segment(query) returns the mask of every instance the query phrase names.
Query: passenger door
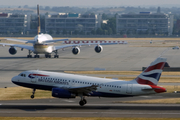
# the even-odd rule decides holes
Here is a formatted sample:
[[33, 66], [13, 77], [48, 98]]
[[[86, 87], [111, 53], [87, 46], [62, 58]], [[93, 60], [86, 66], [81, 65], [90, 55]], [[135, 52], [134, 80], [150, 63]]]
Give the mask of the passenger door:
[[127, 84], [126, 94], [127, 93], [128, 94], [132, 94], [132, 90], [133, 84]]

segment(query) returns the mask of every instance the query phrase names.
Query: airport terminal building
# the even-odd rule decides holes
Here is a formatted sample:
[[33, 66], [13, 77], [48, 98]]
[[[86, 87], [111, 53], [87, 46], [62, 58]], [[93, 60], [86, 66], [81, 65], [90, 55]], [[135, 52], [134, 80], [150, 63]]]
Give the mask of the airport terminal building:
[[27, 15], [22, 14], [18, 14], [4, 13], [0, 13], [0, 34], [24, 34], [25, 30], [26, 32], [27, 26]]
[[145, 12], [141, 12], [138, 14], [132, 14], [134, 13], [118, 15], [116, 17], [116, 30], [117, 34], [138, 35], [136, 34], [141, 35], [172, 35], [173, 29], [173, 17], [175, 17], [171, 14], [157, 13]]
[[74, 32], [81, 33], [79, 32], [84, 32], [84, 34], [88, 34], [89, 33], [93, 30], [97, 30], [96, 29], [101, 27], [102, 18], [101, 15], [83, 14], [85, 15], [79, 14], [74, 14], [62, 13], [58, 13], [60, 14], [52, 15], [47, 15], [45, 18], [45, 31], [48, 33], [56, 33], [60, 34], [64, 32], [67, 32], [67, 34], [73, 34]]

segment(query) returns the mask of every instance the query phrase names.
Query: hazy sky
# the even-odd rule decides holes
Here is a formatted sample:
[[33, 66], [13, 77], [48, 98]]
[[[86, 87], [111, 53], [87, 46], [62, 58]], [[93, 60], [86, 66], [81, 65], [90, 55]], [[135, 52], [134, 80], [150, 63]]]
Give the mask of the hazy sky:
[[38, 4], [42, 6], [125, 6], [139, 6], [156, 5], [161, 6], [170, 4], [171, 5], [180, 5], [180, 0], [0, 0], [1, 4], [0, 5], [7, 5], [11, 6], [15, 5], [16, 6], [22, 6], [26, 5], [31, 6], [36, 6]]

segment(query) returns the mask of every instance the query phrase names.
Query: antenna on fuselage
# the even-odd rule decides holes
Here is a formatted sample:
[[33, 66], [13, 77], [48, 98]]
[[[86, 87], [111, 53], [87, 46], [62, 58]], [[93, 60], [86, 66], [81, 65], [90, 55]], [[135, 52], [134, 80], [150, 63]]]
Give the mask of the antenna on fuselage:
[[39, 9], [39, 5], [37, 5], [37, 9], [38, 21], [37, 34], [40, 34], [41, 30], [40, 25], [40, 20]]

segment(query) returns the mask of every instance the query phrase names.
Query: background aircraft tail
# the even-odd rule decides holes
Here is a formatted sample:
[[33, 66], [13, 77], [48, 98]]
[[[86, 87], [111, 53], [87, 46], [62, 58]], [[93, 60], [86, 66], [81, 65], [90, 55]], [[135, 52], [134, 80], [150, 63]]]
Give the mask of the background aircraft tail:
[[165, 58], [159, 58], [161, 57], [158, 58], [149, 65], [138, 77], [134, 79], [137, 83], [142, 84], [153, 85], [157, 85], [159, 80], [165, 64], [167, 59]]
[[39, 5], [37, 5], [37, 9], [38, 21], [37, 34], [40, 34], [41, 30], [40, 25], [40, 18], [39, 9]]

